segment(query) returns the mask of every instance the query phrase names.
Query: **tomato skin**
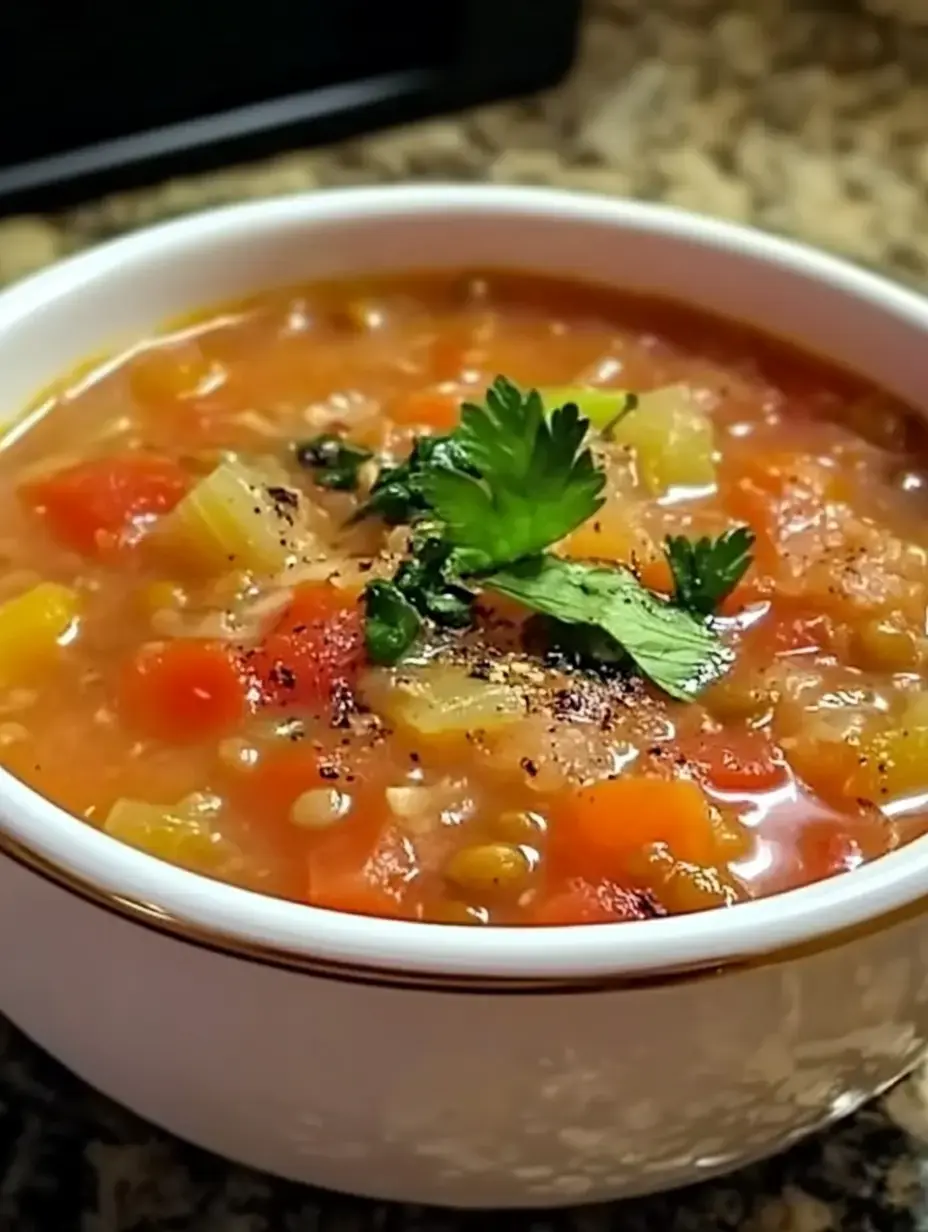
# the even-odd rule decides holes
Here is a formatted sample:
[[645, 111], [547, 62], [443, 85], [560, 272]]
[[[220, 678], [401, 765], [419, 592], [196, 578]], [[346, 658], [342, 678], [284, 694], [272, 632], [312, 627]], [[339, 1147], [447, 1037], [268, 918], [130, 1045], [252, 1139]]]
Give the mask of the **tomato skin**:
[[789, 771], [781, 754], [768, 735], [762, 731], [749, 729], [737, 730], [730, 729], [717, 733], [703, 733], [691, 741], [683, 741], [682, 752], [699, 779], [709, 787], [722, 792], [747, 793], [768, 791], [784, 785], [789, 779]]
[[233, 657], [224, 645], [199, 639], [178, 639], [165, 644], [157, 643], [142, 646], [123, 667], [118, 686], [119, 708], [127, 723], [142, 734], [176, 743], [194, 742], [217, 737], [234, 731], [247, 713], [247, 686]]
[[88, 556], [100, 556], [108, 546], [122, 547], [139, 537], [142, 522], [171, 511], [188, 491], [191, 480], [179, 464], [168, 458], [140, 451], [89, 460], [24, 484], [20, 490], [21, 499], [43, 518], [55, 538], [65, 546]]
[[667, 913], [650, 894], [620, 885], [608, 879], [596, 881], [578, 877], [570, 880], [564, 888], [546, 899], [536, 911], [533, 922], [548, 925], [569, 925], [650, 919]]
[[354, 597], [329, 584], [299, 586], [290, 605], [277, 625], [257, 648], [244, 652], [242, 659], [245, 670], [253, 681], [259, 704], [277, 707], [297, 706], [322, 707], [330, 705], [340, 687], [352, 688], [364, 660], [363, 620], [360, 606]]

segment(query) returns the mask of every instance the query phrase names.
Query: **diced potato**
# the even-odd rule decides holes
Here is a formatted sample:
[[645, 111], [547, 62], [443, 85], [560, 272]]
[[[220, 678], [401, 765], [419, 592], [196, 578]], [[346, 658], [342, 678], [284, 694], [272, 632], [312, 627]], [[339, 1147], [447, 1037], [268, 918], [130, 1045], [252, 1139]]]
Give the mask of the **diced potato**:
[[670, 386], [640, 395], [637, 408], [618, 421], [611, 434], [611, 441], [634, 450], [640, 480], [651, 495], [659, 496], [676, 487], [704, 488], [715, 485], [714, 436], [711, 420], [699, 409], [691, 392], [685, 386]]
[[120, 799], [112, 807], [102, 827], [107, 834], [160, 859], [199, 872], [228, 875], [233, 871], [240, 858], [237, 848], [212, 830], [210, 823], [212, 811], [200, 797], [191, 797], [175, 806], [167, 806], [129, 799]]
[[732, 905], [744, 897], [743, 890], [729, 872], [720, 865], [699, 865], [675, 859], [665, 843], [656, 843], [629, 860], [629, 869], [637, 886], [651, 891], [662, 905], [673, 914], [694, 912]]
[[928, 790], [928, 725], [896, 727], [874, 734], [862, 742], [847, 785], [847, 795], [872, 801], [879, 805], [909, 794]]
[[226, 461], [197, 484], [161, 524], [161, 540], [183, 556], [214, 572], [248, 569], [263, 574], [273, 573], [283, 568], [300, 546], [302, 525], [298, 493], [268, 483], [265, 478], [236, 461]]
[[411, 730], [421, 737], [441, 738], [461, 736], [469, 732], [498, 729], [521, 719], [525, 713], [525, 703], [521, 694], [511, 686], [473, 677], [465, 666], [432, 664], [395, 673], [378, 671], [369, 673], [362, 683], [362, 697], [372, 709], [397, 725]]
[[907, 795], [928, 790], [928, 692], [917, 692], [908, 697], [900, 713], [873, 719], [861, 734], [846, 789], [849, 796], [863, 798], [880, 805]]
[[641, 523], [641, 515], [634, 503], [612, 498], [594, 517], [589, 519], [570, 535], [562, 547], [563, 554], [576, 559], [609, 561], [624, 564], [634, 569], [642, 583], [652, 589], [666, 594], [672, 590], [673, 580], [665, 555], [660, 545]]
[[704, 691], [702, 702], [716, 721], [723, 722], [757, 719], [770, 710], [776, 697], [775, 682], [769, 678], [762, 665], [736, 663], [732, 670], [724, 677]]
[[919, 666], [920, 651], [919, 642], [914, 632], [898, 621], [887, 618], [874, 617], [863, 621], [852, 630], [850, 646], [854, 659], [863, 669], [895, 673], [914, 670]]
[[36, 666], [52, 658], [62, 639], [68, 632], [79, 613], [78, 595], [72, 590], [56, 583], [44, 582], [0, 605], [0, 681], [22, 680]]

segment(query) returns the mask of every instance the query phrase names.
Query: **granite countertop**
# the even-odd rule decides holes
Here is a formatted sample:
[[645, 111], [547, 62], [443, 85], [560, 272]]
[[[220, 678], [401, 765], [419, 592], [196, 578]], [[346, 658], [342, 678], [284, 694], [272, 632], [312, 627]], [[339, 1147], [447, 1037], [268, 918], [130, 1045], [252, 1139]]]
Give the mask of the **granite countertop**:
[[[323, 150], [288, 154], [272, 161], [107, 199], [54, 217], [0, 219], [0, 283], [111, 235], [210, 204], [335, 185], [421, 178], [556, 184], [582, 190], [653, 198], [796, 235], [919, 285], [928, 285], [928, 4], [914, 0], [592, 0], [578, 69], [567, 83], [548, 97], [488, 108]], [[438, 1232], [482, 1228], [649, 1232], [811, 1232], [928, 1229], [928, 1071], [919, 1072], [877, 1104], [829, 1132], [728, 1180], [659, 1198], [548, 1216], [464, 1216], [389, 1208], [320, 1194], [264, 1178], [181, 1145], [86, 1089], [0, 1020], [0, 1228], [28, 1232], [344, 1232]]]

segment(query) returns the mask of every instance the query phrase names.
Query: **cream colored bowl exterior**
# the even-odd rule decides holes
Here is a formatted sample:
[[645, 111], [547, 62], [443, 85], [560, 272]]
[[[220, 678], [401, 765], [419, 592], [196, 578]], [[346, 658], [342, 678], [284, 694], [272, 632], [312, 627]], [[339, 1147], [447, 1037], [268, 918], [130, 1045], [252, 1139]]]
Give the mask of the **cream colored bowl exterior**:
[[[356, 1193], [461, 1206], [550, 1205], [611, 1198], [695, 1181], [770, 1153], [854, 1107], [909, 1069], [928, 1039], [928, 923], [918, 909], [823, 946], [826, 931], [907, 904], [928, 892], [925, 844], [834, 885], [703, 920], [615, 928], [495, 935], [492, 946], [463, 929], [412, 931], [402, 966], [429, 970], [446, 936], [450, 967], [507, 976], [561, 975], [574, 964], [588, 976], [615, 969], [684, 965], [710, 953], [750, 955], [809, 934], [820, 939], [808, 954], [606, 991], [531, 992], [414, 990], [295, 972], [203, 948], [104, 911], [5, 855], [0, 863], [0, 1006], [24, 1031], [95, 1087], [184, 1138], [240, 1161], [292, 1178]], [[851, 363], [928, 407], [928, 308], [817, 256], [744, 232], [649, 207], [514, 190], [433, 188], [330, 195], [250, 206], [149, 233], [0, 296], [0, 404], [12, 415], [43, 382], [93, 351], [130, 342], [172, 314], [272, 284], [308, 277], [418, 266], [521, 266], [665, 292], [748, 319]], [[101, 884], [227, 934], [229, 891], [144, 859], [65, 818], [0, 775], [0, 830], [72, 872], [98, 872]], [[233, 925], [257, 943], [288, 928], [292, 945], [388, 964], [398, 935], [387, 926], [260, 903]]]

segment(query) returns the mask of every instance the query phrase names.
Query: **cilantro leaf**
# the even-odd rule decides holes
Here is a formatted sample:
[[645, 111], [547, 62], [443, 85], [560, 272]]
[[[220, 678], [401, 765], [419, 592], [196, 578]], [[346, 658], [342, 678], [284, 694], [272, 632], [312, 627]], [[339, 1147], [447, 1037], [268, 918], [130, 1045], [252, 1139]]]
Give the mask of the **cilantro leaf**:
[[621, 567], [609, 568], [545, 555], [529, 559], [497, 571], [483, 579], [483, 585], [563, 623], [582, 626], [606, 635], [627, 653], [641, 672], [666, 692], [679, 700], [690, 700], [704, 687], [722, 675], [730, 664], [733, 657], [714, 632], [696, 618], [677, 607], [671, 606], [643, 587], [629, 571]]
[[365, 613], [365, 637], [368, 656], [373, 663], [391, 665], [401, 659], [411, 648], [421, 632], [422, 621], [414, 606], [408, 601], [394, 583], [378, 580], [369, 583], [364, 591]]
[[430, 466], [441, 464], [467, 471], [468, 463], [458, 448], [453, 435], [418, 437], [407, 459], [395, 466], [384, 467], [372, 487], [368, 500], [355, 512], [352, 521], [356, 522], [371, 516], [378, 516], [391, 525], [409, 524], [429, 511], [429, 503], [423, 491], [423, 478]]
[[373, 457], [371, 451], [334, 434], [322, 434], [297, 444], [295, 450], [297, 462], [302, 466], [312, 471], [316, 486], [332, 490], [351, 491], [358, 489], [360, 468]]
[[434, 527], [426, 526], [413, 535], [412, 555], [399, 566], [394, 578], [396, 587], [421, 615], [431, 618], [438, 626], [452, 628], [467, 628], [473, 621], [474, 594], [459, 582], [455, 569], [451, 547]]
[[453, 453], [433, 457], [421, 477], [419, 490], [444, 528], [446, 538], [458, 551], [459, 566], [463, 572], [475, 572], [533, 556], [564, 537], [600, 508], [605, 478], [584, 443], [589, 425], [572, 403], [557, 409], [548, 417], [538, 391], [523, 392], [500, 376], [488, 391], [484, 405], [464, 404], [460, 424], [452, 435]]
[[668, 536], [665, 541], [665, 554], [674, 578], [674, 602], [680, 607], [699, 615], [710, 616], [736, 587], [752, 564], [751, 549], [755, 541], [754, 533], [746, 525], [725, 532], [714, 540], [707, 536], [693, 541], [683, 536]]

